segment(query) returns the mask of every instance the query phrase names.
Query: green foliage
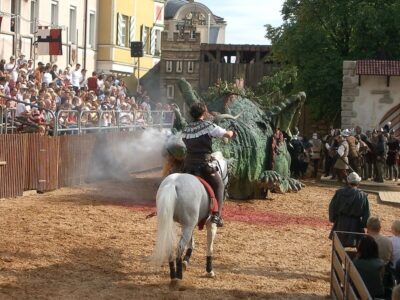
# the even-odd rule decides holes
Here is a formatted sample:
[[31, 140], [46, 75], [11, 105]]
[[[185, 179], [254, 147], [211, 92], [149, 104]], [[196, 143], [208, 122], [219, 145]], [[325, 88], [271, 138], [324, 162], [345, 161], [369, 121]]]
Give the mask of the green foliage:
[[297, 81], [297, 68], [293, 66], [287, 66], [282, 69], [271, 76], [264, 76], [262, 80], [258, 83], [255, 89], [255, 95], [259, 103], [267, 110], [271, 108], [271, 106], [276, 105], [280, 103], [290, 95], [292, 94], [295, 85]]
[[214, 86], [209, 87], [207, 91], [203, 96], [203, 97], [207, 103], [211, 102], [216, 99], [224, 96], [227, 95], [231, 94], [240, 96], [244, 98], [252, 99], [256, 98], [254, 93], [251, 89], [247, 88], [242, 88], [238, 87], [235, 83], [231, 83], [226, 81], [219, 81], [221, 82], [217, 82]]
[[270, 110], [273, 105], [278, 105], [285, 99], [294, 92], [294, 88], [297, 82], [297, 68], [294, 66], [287, 66], [270, 76], [264, 76], [254, 89], [237, 87], [235, 83], [230, 83], [225, 81], [219, 82], [213, 86], [209, 87], [208, 91], [203, 96], [207, 103], [211, 102], [226, 95], [235, 95], [243, 97], [241, 98], [246, 98], [256, 102], [266, 111]]
[[315, 117], [332, 120], [340, 115], [340, 105], [342, 82], [342, 60], [377, 59], [400, 59], [400, 34], [400, 17], [400, 0], [286, 0], [282, 6], [283, 25], [278, 27], [266, 26], [266, 37], [272, 41], [273, 47], [274, 59], [298, 67], [298, 82], [294, 88], [307, 91], [308, 101]]

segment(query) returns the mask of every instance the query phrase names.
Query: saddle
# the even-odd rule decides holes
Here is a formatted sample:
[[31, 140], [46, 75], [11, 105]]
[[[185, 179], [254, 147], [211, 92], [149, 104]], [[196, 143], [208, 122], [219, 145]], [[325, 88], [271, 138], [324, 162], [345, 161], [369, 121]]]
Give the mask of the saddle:
[[[210, 203], [210, 205], [209, 210], [211, 214], [219, 212], [218, 211], [218, 202], [215, 196], [214, 190], [213, 189], [209, 183], [201, 177], [200, 176], [196, 176], [196, 177], [203, 185], [206, 190], [209, 197]], [[208, 218], [208, 216], [202, 220], [201, 219], [198, 225], [199, 230], [202, 230]]]

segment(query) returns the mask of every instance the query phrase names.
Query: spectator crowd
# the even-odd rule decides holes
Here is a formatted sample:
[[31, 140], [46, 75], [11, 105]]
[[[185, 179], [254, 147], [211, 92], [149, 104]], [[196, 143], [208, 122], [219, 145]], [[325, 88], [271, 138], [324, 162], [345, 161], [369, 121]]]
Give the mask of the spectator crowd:
[[398, 131], [392, 130], [390, 121], [384, 128], [365, 131], [364, 133], [361, 127], [357, 126], [353, 129], [345, 129], [343, 130], [331, 128], [329, 133], [320, 139], [317, 133], [313, 134], [312, 139], [308, 139], [300, 136], [298, 130], [293, 136], [289, 144], [289, 149], [292, 159], [291, 171], [294, 178], [302, 178], [308, 174], [315, 178], [318, 176], [318, 170], [322, 168], [324, 172], [321, 178], [328, 179], [336, 179], [341, 182], [347, 182], [347, 175], [351, 172], [355, 172], [361, 176], [363, 180], [372, 180], [376, 182], [384, 182], [384, 180], [390, 180], [397, 181], [399, 177], [399, 169], [398, 171], [400, 146], [398, 135]]
[[375, 299], [397, 299], [400, 287], [400, 220], [393, 220], [391, 228], [392, 236], [387, 237], [381, 234], [381, 221], [379, 217], [375, 216], [370, 216], [370, 207], [367, 194], [358, 188], [361, 178], [357, 173], [353, 172], [347, 176], [348, 185], [337, 190], [329, 205], [329, 219], [333, 224], [330, 238], [332, 238], [334, 232], [336, 232], [341, 243], [345, 247], [356, 247], [357, 251], [353, 256], [353, 262], [366, 286], [371, 296]]
[[[87, 127], [96, 126], [105, 127], [115, 125], [117, 121], [124, 125], [135, 123], [141, 125], [151, 122], [151, 111], [171, 111], [170, 105], [153, 102], [141, 86], [131, 98], [122, 78], [114, 74], [99, 74], [95, 71], [89, 76], [79, 63], [75, 67], [69, 66], [63, 70], [55, 64], [38, 62], [35, 68], [32, 59], [26, 59], [24, 55], [20, 55], [17, 59], [12, 55], [8, 61], [1, 59], [0, 64], [0, 110], [6, 108], [10, 111], [15, 111], [15, 118], [21, 132], [40, 132], [44, 134], [51, 134], [56, 120], [59, 127], [64, 128], [76, 128], [80, 117], [80, 123]], [[10, 118], [10, 112], [1, 115], [3, 119], [0, 123], [5, 122]], [[7, 101], [2, 95], [18, 101]]]

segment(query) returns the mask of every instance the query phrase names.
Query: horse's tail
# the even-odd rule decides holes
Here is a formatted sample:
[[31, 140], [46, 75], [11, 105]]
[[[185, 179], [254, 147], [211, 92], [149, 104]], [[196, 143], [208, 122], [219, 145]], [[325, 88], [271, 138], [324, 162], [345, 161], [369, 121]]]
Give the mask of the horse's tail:
[[176, 231], [174, 222], [173, 218], [177, 195], [175, 186], [172, 182], [161, 187], [157, 193], [157, 231], [156, 244], [151, 259], [156, 265], [160, 266], [168, 259], [174, 254], [176, 243]]

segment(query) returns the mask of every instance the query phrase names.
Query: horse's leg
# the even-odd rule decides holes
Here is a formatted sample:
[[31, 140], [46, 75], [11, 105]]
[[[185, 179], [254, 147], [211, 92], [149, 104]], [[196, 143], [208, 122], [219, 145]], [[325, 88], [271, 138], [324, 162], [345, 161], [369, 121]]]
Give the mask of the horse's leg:
[[169, 259], [170, 276], [170, 279], [173, 280], [176, 278], [175, 260], [174, 257], [171, 256]]
[[184, 270], [186, 270], [189, 264], [190, 258], [191, 258], [192, 252], [195, 246], [195, 243], [193, 235], [192, 235], [188, 248], [187, 247], [186, 253], [183, 259], [183, 266]]
[[189, 226], [191, 227], [184, 227], [182, 230], [182, 236], [179, 242], [177, 251], [176, 260], [176, 278], [178, 279], [182, 279], [183, 265], [182, 256], [185, 249], [192, 236], [194, 226]]
[[213, 250], [214, 241], [217, 231], [217, 226], [215, 223], [209, 222], [207, 224], [207, 253], [206, 268], [207, 276], [211, 277], [215, 277], [215, 274], [213, 270], [212, 264], [212, 260]]

